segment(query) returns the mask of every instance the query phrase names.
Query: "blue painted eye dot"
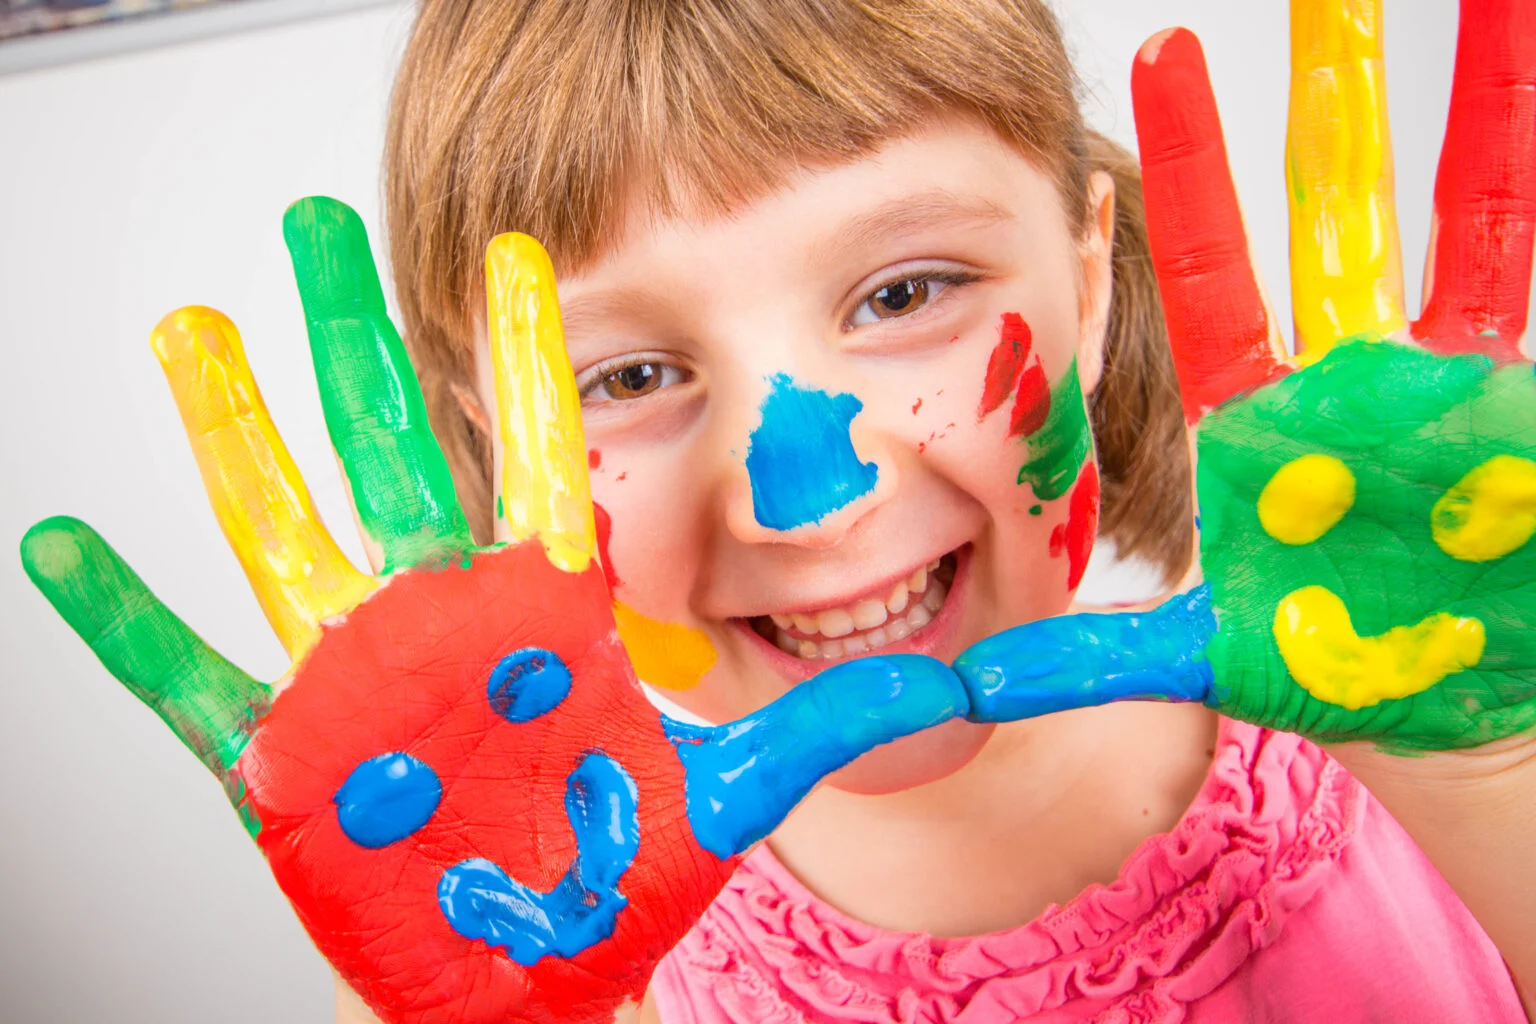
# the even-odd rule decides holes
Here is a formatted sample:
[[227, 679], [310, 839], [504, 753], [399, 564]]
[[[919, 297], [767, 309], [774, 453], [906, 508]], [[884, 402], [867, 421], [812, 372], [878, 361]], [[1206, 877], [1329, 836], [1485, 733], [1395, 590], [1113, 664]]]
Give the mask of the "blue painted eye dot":
[[502, 717], [514, 723], [528, 722], [550, 711], [560, 704], [570, 692], [572, 681], [571, 674], [559, 656], [543, 648], [528, 647], [512, 653], [501, 660], [488, 678], [487, 695], [493, 710]]
[[409, 836], [426, 824], [441, 801], [442, 787], [436, 772], [421, 760], [401, 752], [380, 755], [360, 763], [333, 796], [340, 827], [352, 842], [369, 849], [379, 849]]

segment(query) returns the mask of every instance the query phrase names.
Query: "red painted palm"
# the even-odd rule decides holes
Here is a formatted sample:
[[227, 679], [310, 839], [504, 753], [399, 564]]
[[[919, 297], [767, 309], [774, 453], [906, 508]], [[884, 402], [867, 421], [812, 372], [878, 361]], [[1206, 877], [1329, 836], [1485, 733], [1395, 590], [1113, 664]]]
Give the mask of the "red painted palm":
[[63, 517], [37, 524], [23, 542], [23, 561], [36, 584], [117, 678], [155, 710], [218, 777], [318, 948], [374, 1010], [389, 1022], [599, 1020], [642, 993], [655, 964], [699, 917], [746, 846], [768, 832], [820, 776], [872, 746], [961, 712], [965, 697], [949, 669], [923, 658], [876, 659], [837, 667], [744, 722], [716, 731], [666, 723], [643, 697], [617, 630], [596, 544], [574, 380], [564, 354], [549, 259], [531, 238], [498, 237], [487, 254], [489, 319], [506, 453], [502, 505], [514, 543], [485, 549], [473, 545], [400, 339], [389, 323], [361, 221], [341, 203], [313, 198], [294, 205], [284, 222], [306, 311], [327, 420], [379, 577], [354, 570], [327, 533], [262, 403], [233, 325], [212, 310], [191, 307], [168, 316], [153, 335], [219, 519], [295, 666], [277, 685], [258, 683], [210, 649], [84, 523]]

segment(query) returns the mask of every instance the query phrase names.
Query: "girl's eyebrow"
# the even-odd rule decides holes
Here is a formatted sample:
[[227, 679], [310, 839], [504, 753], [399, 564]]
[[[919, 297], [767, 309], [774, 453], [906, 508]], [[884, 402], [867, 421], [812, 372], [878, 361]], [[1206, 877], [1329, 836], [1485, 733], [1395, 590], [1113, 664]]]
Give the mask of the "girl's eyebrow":
[[815, 239], [810, 250], [822, 260], [832, 260], [845, 253], [876, 246], [896, 238], [938, 229], [983, 228], [1014, 219], [1014, 214], [1001, 204], [981, 196], [959, 194], [943, 189], [933, 189], [888, 200], [845, 221]]

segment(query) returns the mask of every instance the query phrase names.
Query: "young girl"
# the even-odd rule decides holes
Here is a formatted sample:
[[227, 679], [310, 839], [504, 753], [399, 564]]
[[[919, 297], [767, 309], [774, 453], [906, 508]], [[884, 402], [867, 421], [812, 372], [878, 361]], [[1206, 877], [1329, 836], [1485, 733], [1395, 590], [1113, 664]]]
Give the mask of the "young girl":
[[[493, 499], [495, 470], [510, 458], [493, 426], [501, 389], [480, 266], [485, 239], [513, 229], [539, 238], [555, 261], [568, 357], [575, 372], [605, 564], [638, 671], [676, 707], [713, 724], [750, 716], [829, 666], [866, 653], [920, 653], [947, 663], [994, 634], [1068, 611], [1097, 524], [1121, 557], [1153, 561], [1173, 586], [1191, 562], [1189, 470], [1180, 404], [1152, 274], [1134, 162], [1083, 127], [1058, 27], [1042, 3], [969, 0], [894, 5], [788, 0], [762, 4], [425, 1], [397, 85], [387, 161], [391, 248], [407, 346], [476, 541], [522, 539]], [[1489, 886], [1465, 879], [1514, 860], [1424, 838], [1511, 842], [1499, 820], [1532, 791], [1517, 744], [1489, 756], [1510, 788], [1486, 789], [1455, 769], [1424, 779], [1369, 752], [1345, 754], [1437, 854], [1434, 865], [1361, 783], [1305, 739], [1219, 717], [1200, 703], [1123, 702], [998, 725], [959, 718], [874, 749], [826, 779], [745, 862], [653, 977], [638, 1017], [658, 1021], [935, 1020], [1524, 1020], [1512, 973], [1463, 900], [1483, 911]], [[1521, 932], [1485, 918], [1517, 973], [1530, 963]], [[339, 984], [339, 1019], [370, 1020], [360, 1001]], [[1510, 891], [1529, 892], [1529, 872], [1506, 878]], [[845, 430], [812, 433], [824, 412]]]

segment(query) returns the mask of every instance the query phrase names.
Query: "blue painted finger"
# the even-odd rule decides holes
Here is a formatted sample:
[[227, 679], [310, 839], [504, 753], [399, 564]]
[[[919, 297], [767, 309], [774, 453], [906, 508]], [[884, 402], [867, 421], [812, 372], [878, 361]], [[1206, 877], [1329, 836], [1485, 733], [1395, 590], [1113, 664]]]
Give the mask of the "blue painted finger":
[[1031, 622], [1003, 632], [972, 646], [955, 661], [954, 670], [968, 691], [971, 721], [1004, 722], [1123, 700], [1206, 701], [1214, 677], [1204, 649], [1216, 630], [1208, 585], [1202, 585], [1145, 613], [1077, 614]]
[[716, 727], [697, 727], [663, 717], [663, 723], [685, 769], [687, 813], [696, 838], [705, 850], [726, 859], [766, 836], [823, 777], [875, 747], [966, 713], [966, 692], [948, 665], [919, 655], [894, 655], [843, 662], [799, 685], [767, 707], [736, 722]]
[[451, 927], [462, 936], [503, 949], [514, 962], [531, 967], [547, 955], [569, 959], [612, 935], [618, 914], [629, 902], [616, 887], [636, 856], [639, 840], [636, 786], [629, 774], [606, 754], [589, 753], [569, 777], [565, 805], [578, 847], [571, 867], [550, 893], [540, 893], [511, 878], [501, 867], [481, 857], [463, 861], [445, 871], [437, 889], [440, 906]]

